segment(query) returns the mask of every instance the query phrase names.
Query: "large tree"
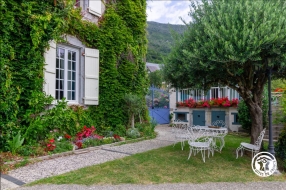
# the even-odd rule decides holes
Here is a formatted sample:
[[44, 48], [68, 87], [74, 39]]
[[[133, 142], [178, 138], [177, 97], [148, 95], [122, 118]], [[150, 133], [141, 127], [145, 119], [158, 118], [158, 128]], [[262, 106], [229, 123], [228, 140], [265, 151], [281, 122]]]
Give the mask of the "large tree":
[[232, 0], [203, 0], [196, 4], [192, 4], [191, 12], [188, 14], [192, 17], [192, 21], [188, 25], [188, 29], [182, 37], [179, 37], [163, 69], [167, 81], [171, 83], [174, 87], [186, 88], [187, 87], [198, 87], [206, 89], [213, 85], [219, 84], [228, 86], [236, 90], [244, 100], [250, 111], [252, 121], [251, 134], [251, 143], [254, 143], [262, 130], [262, 106], [263, 88], [267, 81], [267, 70], [272, 69], [279, 70], [272, 73], [273, 78], [281, 78], [285, 77], [284, 72], [285, 67], [286, 45], [286, 5], [285, 1], [275, 0], [246, 0], [242, 1]]

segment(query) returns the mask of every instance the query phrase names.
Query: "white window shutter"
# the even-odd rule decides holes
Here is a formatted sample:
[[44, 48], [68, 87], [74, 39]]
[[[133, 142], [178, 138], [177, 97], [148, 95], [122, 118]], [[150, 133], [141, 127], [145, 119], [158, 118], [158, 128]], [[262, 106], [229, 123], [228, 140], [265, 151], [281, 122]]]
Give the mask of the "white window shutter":
[[99, 50], [95, 49], [85, 48], [85, 87], [84, 104], [89, 105], [98, 105], [99, 87]]
[[89, 9], [88, 9], [90, 13], [96, 15], [96, 16], [100, 16], [102, 15], [101, 8], [102, 8], [101, 4], [102, 6], [101, 2], [102, 4], [101, 0], [89, 0]]
[[54, 41], [50, 41], [49, 46], [50, 44], [49, 50], [48, 48], [44, 55], [45, 62], [44, 73], [44, 91], [45, 91], [47, 95], [51, 95], [54, 99], [55, 97], [55, 92], [56, 68], [56, 44]]

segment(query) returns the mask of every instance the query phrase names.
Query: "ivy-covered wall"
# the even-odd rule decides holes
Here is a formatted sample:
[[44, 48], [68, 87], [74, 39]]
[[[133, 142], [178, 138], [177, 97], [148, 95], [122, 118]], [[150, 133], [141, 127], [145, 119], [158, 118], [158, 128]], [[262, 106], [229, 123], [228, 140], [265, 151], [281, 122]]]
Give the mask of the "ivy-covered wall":
[[[145, 104], [144, 97], [147, 92], [148, 84], [147, 75], [145, 70], [146, 40], [146, 0], [124, 0], [107, 2], [105, 14], [100, 18], [98, 26], [82, 19], [80, 8], [75, 9], [73, 6], [73, 1], [57, 1], [56, 6], [53, 0], [42, 1], [30, 0], [0, 0], [1, 4], [0, 24], [1, 46], [0, 69], [0, 121], [1, 133], [0, 144], [15, 135], [20, 128], [24, 134], [32, 123], [40, 114], [44, 109], [45, 104], [50, 101], [45, 96], [42, 90], [43, 84], [44, 53], [50, 40], [61, 41], [64, 34], [69, 34], [76, 37], [89, 47], [99, 49], [100, 53], [99, 96], [99, 106], [90, 106], [87, 111], [89, 124], [100, 126], [104, 125], [114, 128], [119, 125], [126, 125], [128, 121], [128, 115], [124, 109], [123, 96], [127, 93], [132, 93], [137, 95], [142, 98], [142, 104]], [[83, 123], [77, 123], [77, 125], [86, 125]], [[86, 121], [86, 119], [79, 119], [79, 121]]]

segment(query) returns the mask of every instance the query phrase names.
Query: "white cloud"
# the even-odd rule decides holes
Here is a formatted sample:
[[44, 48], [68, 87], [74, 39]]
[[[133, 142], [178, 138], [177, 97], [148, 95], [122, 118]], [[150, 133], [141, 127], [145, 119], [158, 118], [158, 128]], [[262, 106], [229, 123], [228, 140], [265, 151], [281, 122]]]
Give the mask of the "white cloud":
[[147, 2], [147, 20], [149, 21], [153, 21], [161, 23], [179, 24], [183, 24], [183, 23], [180, 18], [181, 17], [187, 22], [188, 22], [192, 19], [188, 15], [190, 2], [188, 1], [180, 1], [176, 0], [168, 1], [154, 1], [150, 0], [148, 1]]

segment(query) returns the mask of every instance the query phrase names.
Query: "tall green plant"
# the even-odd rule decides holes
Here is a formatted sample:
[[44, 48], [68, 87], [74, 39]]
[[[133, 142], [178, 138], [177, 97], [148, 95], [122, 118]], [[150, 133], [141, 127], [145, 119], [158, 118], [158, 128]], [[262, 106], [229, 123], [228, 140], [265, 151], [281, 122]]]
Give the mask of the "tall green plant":
[[13, 155], [17, 153], [16, 152], [22, 145], [24, 141], [24, 138], [21, 138], [21, 135], [20, 130], [14, 138], [13, 136], [13, 140], [8, 141], [9, 149]]
[[136, 95], [130, 94], [126, 94], [124, 97], [125, 105], [126, 103], [125, 107], [127, 111], [129, 116], [129, 121], [132, 129], [133, 127], [134, 129], [134, 125], [135, 115], [140, 115], [140, 111], [141, 113], [143, 109], [142, 103], [142, 99]]

